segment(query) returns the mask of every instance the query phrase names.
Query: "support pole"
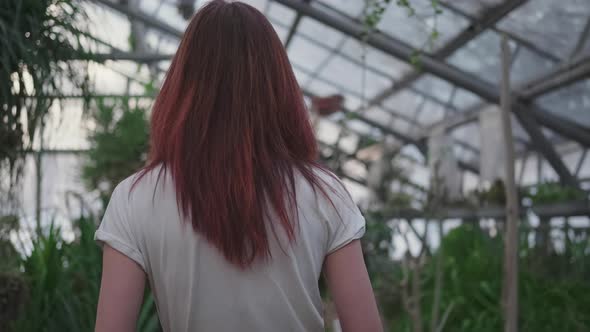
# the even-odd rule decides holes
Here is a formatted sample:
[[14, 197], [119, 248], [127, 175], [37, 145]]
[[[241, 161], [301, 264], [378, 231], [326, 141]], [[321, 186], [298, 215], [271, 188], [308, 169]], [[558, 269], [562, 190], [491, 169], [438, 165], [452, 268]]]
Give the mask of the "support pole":
[[41, 119], [39, 129], [39, 149], [36, 155], [36, 159], [35, 163], [36, 169], [36, 190], [35, 213], [35, 223], [36, 227], [35, 230], [38, 237], [41, 235], [42, 229], [41, 219], [42, 213], [41, 214], [42, 206], [42, 160], [44, 140], [44, 119]]
[[510, 116], [511, 112], [510, 73], [510, 51], [508, 43], [508, 38], [504, 35], [501, 42], [502, 77], [501, 84], [501, 106], [503, 130], [506, 153], [506, 169], [505, 186], [507, 199], [506, 212], [506, 227], [504, 253], [503, 307], [504, 313], [504, 332], [518, 332], [518, 230], [519, 210], [517, 192], [515, 182], [515, 157], [513, 137]]

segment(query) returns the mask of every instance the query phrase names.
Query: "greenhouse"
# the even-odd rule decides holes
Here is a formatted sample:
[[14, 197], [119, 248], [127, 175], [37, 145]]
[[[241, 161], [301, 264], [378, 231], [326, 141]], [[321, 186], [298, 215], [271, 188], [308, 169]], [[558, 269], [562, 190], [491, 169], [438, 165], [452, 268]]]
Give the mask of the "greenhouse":
[[[281, 39], [306, 103], [319, 148], [319, 162], [331, 169], [343, 182], [366, 219], [366, 232], [360, 242], [385, 331], [439, 332], [444, 331], [590, 331], [590, 1], [577, 0], [241, 0], [263, 13]], [[116, 185], [147, 163], [151, 110], [190, 19], [207, 1], [201, 0], [3, 0], [0, 4], [0, 104], [0, 331], [94, 331], [103, 253], [93, 237]], [[162, 331], [153, 294], [148, 287], [137, 323], [137, 331]], [[332, 297], [320, 279], [326, 331], [341, 331]]]

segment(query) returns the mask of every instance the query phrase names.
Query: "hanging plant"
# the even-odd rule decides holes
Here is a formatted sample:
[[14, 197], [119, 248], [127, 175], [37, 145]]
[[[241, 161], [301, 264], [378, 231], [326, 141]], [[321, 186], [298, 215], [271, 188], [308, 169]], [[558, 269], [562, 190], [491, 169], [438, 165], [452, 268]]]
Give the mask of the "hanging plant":
[[[434, 45], [440, 34], [437, 28], [438, 24], [438, 16], [443, 13], [439, 0], [430, 0], [430, 5], [432, 9], [431, 17], [434, 19], [434, 24], [430, 26], [423, 20], [416, 15], [416, 10], [413, 5], [411, 0], [398, 0], [394, 3], [401, 9], [406, 11], [408, 17], [414, 17], [420, 22], [426, 26], [429, 31], [428, 36], [421, 46], [414, 50], [409, 60], [410, 63], [419, 69], [420, 67], [420, 57], [424, 52], [434, 50]], [[365, 0], [365, 8], [363, 18], [363, 22], [365, 29], [362, 36], [362, 40], [366, 41], [372, 32], [376, 30], [392, 0]]]
[[[85, 15], [78, 0], [1, 0], [0, 5], [0, 67], [0, 174], [7, 180], [8, 188], [0, 188], [0, 193], [5, 195], [12, 191], [22, 172], [24, 153], [29, 148], [53, 101], [48, 98], [31, 98], [37, 96], [59, 94], [64, 86], [76, 89], [84, 89], [87, 81], [85, 71], [75, 67], [75, 63], [60, 60], [87, 58], [89, 54], [84, 51], [81, 41], [85, 33], [77, 27], [80, 22], [84, 22]], [[2, 196], [2, 200], [5, 204], [6, 196]]]

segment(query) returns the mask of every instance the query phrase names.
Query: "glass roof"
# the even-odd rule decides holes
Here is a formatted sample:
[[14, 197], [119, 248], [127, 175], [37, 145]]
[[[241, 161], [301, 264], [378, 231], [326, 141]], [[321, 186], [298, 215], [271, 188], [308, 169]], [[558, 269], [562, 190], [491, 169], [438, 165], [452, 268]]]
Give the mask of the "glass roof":
[[[500, 50], [501, 35], [507, 32], [513, 56], [511, 67], [511, 79], [513, 91], [550, 72], [572, 56], [575, 49], [581, 45], [581, 51], [577, 56], [590, 56], [590, 36], [583, 33], [590, 17], [589, 0], [529, 0], [479, 33], [472, 31], [482, 17], [505, 3], [500, 0], [441, 0], [442, 13], [436, 15], [429, 0], [411, 0], [415, 13], [409, 17], [407, 10], [392, 3], [386, 10], [376, 32], [395, 43], [421, 49], [439, 63], [467, 78], [468, 84], [459, 86], [447, 77], [436, 76], [420, 66], [416, 66], [361, 41], [359, 36], [348, 34], [306, 15], [299, 17], [295, 9], [271, 0], [244, 0], [267, 15], [285, 45], [296, 76], [304, 92], [309, 95], [325, 96], [335, 94], [344, 95], [344, 108], [359, 115], [350, 119], [338, 114], [322, 119], [318, 132], [319, 140], [332, 150], [337, 148], [357, 159], [366, 141], [377, 147], [385, 137], [391, 137], [402, 146], [402, 154], [422, 154], [417, 147], [428, 129], [491, 108], [469, 85], [483, 84], [498, 92], [501, 71]], [[108, 0], [84, 1], [89, 17], [89, 29], [95, 40], [90, 43], [96, 53], [122, 52], [126, 54], [165, 55], [166, 60], [151, 62], [149, 66], [114, 58], [101, 64], [91, 63], [89, 69], [97, 94], [114, 95], [124, 92], [134, 95], [145, 95], [144, 85], [154, 79], [157, 86], [161, 81], [179, 42], [179, 38], [187, 23], [177, 9], [175, 0], [157, 0], [129, 1], [125, 11], [140, 11], [148, 20], [130, 19], [126, 14], [108, 6]], [[590, 79], [560, 85], [531, 101], [561, 119], [571, 120], [590, 129]], [[454, 152], [460, 161], [477, 165], [481, 138], [477, 116], [449, 130], [455, 142]], [[364, 10], [364, 0], [314, 0], [309, 7], [324, 12], [351, 25], [360, 24]], [[56, 121], [55, 127], [66, 126], [47, 144], [54, 149], [85, 149], [85, 132], [81, 112], [72, 112], [71, 123]], [[526, 132], [513, 118], [515, 136], [519, 145], [518, 152], [522, 157], [530, 147]], [[349, 161], [342, 170], [358, 180], [366, 177], [367, 170], [357, 163]], [[65, 100], [54, 113], [63, 112], [67, 109], [80, 109], [79, 100]], [[418, 174], [425, 165], [425, 158], [419, 159], [414, 157], [408, 159]], [[548, 130], [548, 137], [556, 146], [566, 141]], [[449, 44], [455, 45], [449, 56], [442, 56], [437, 52]], [[428, 175], [412, 176], [413, 181], [426, 185]], [[431, 47], [427, 43], [434, 28], [439, 34]], [[195, 1], [195, 8], [202, 6], [205, 0]], [[171, 28], [166, 31], [156, 26], [163, 24]], [[67, 138], [78, 137], [73, 142]], [[141, 100], [149, 103], [149, 97]]]
[[506, 18], [499, 22], [499, 27], [508, 30], [538, 46], [538, 47], [556, 55], [563, 59], [567, 58], [574, 49], [579, 38], [590, 15], [590, 6], [587, 0], [530, 0], [519, 8], [510, 13]]

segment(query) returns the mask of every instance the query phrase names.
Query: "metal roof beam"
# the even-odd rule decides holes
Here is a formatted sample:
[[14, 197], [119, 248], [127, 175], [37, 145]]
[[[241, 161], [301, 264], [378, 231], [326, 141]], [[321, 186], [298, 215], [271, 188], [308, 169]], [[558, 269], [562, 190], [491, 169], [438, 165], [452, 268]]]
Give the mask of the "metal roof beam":
[[[460, 70], [428, 55], [420, 55], [419, 60], [423, 69], [460, 87], [470, 91], [478, 95], [487, 100], [497, 103], [499, 100], [499, 94], [496, 87], [470, 74]], [[354, 38], [360, 39], [365, 27], [362, 24], [347, 17], [337, 16], [333, 13], [328, 12], [296, 0], [274, 0], [293, 9], [299, 11], [303, 14], [321, 22]], [[406, 43], [386, 35], [380, 32], [375, 32], [367, 37], [367, 44], [388, 54], [409, 63], [414, 53], [414, 49]]]
[[[512, 40], [523, 46], [534, 53], [542, 57], [550, 60], [554, 62], [558, 62], [562, 59], [556, 55], [538, 47], [534, 44], [527, 40], [505, 29], [499, 28], [495, 25], [488, 27], [493, 31], [499, 34], [504, 34]], [[456, 14], [473, 21], [477, 20], [477, 18], [454, 5], [449, 1], [441, 2], [440, 3], [441, 6]]]
[[[366, 64], [358, 59], [341, 52], [337, 54], [337, 55], [349, 61], [358, 66], [365, 66], [368, 71], [375, 74], [391, 80], [396, 80], [390, 75], [368, 63]], [[415, 88], [411, 86], [407, 88], [413, 92], [423, 97], [428, 100], [442, 105], [446, 105], [447, 108], [456, 112], [460, 112], [461, 110], [452, 105], [447, 105], [447, 102], [440, 99], [432, 95], [426, 93]], [[316, 40], [309, 36], [299, 32], [298, 36], [304, 40], [331, 53], [335, 53], [336, 50]], [[272, 23], [278, 26], [285, 28], [289, 28], [290, 27], [280, 21], [269, 18]], [[387, 109], [385, 110], [392, 111]]]
[[[411, 144], [416, 146], [422, 153], [426, 154], [426, 145], [419, 139], [411, 135], [403, 133], [388, 127], [374, 120], [367, 118], [360, 114], [346, 109], [342, 111], [346, 114], [351, 114], [358, 120], [378, 129], [385, 134], [393, 137], [401, 141], [405, 144]], [[114, 53], [102, 54], [93, 55], [98, 59], [123, 60], [129, 60], [139, 62], [150, 62], [168, 60], [173, 56], [171, 55], [167, 55], [143, 53], [112, 52]], [[468, 144], [468, 143], [456, 140], [456, 143], [468, 150], [478, 152], [477, 149]], [[470, 171], [475, 172], [477, 166], [465, 163], [465, 169]], [[304, 94], [310, 96], [315, 96], [312, 92], [304, 90]]]
[[576, 178], [571, 173], [555, 150], [552, 145], [542, 132], [542, 131], [539, 125], [531, 114], [527, 112], [516, 112], [515, 114], [522, 126], [529, 135], [532, 143], [537, 151], [541, 153], [549, 163], [558, 175], [562, 184], [577, 187], [578, 185]]
[[138, 10], [134, 10], [127, 6], [107, 0], [91, 0], [94, 2], [103, 5], [121, 13], [129, 17], [130, 19], [139, 21], [143, 23], [147, 26], [151, 27], [175, 37], [181, 38], [184, 32], [155, 18], [148, 15]]
[[[329, 144], [318, 140], [319, 145], [322, 147], [332, 149], [344, 156], [350, 159], [356, 160], [368, 167], [368, 162], [361, 160], [359, 160], [356, 154], [351, 154], [344, 151], [334, 144]], [[410, 180], [409, 178], [404, 177], [396, 179], [401, 183], [409, 186], [426, 194], [426, 189]], [[349, 175], [344, 172], [340, 172], [344, 175], [348, 176], [352, 180], [363, 185], [367, 186], [366, 179], [355, 178]], [[410, 160], [411, 158], [403, 154], [399, 154], [398, 156], [405, 159]]]
[[126, 52], [114, 51], [110, 53], [95, 53], [91, 55], [93, 60], [101, 61], [108, 60], [127, 61], [131, 61], [139, 63], [148, 63], [164, 61], [172, 59], [174, 55], [172, 54], [146, 53], [142, 52]]
[[287, 50], [295, 34], [298, 27], [303, 16], [299, 13], [297, 13], [297, 14], [294, 21], [289, 29], [287, 37], [284, 45]]
[[[526, 84], [515, 93], [525, 99], [530, 99], [549, 92], [582, 79], [590, 76], [590, 57], [586, 56], [571, 60], [549, 73]], [[528, 111], [533, 114], [539, 124], [551, 129], [564, 137], [568, 137], [580, 143], [585, 146], [590, 146], [590, 136], [587, 129], [574, 122], [568, 120], [541, 109], [539, 106], [531, 106]], [[476, 121], [479, 113], [481, 109], [487, 106], [487, 102], [476, 104], [463, 112], [444, 119], [432, 126], [442, 125], [448, 130], [452, 130], [460, 126]], [[523, 104], [518, 105], [522, 108]]]
[[[474, 39], [487, 29], [493, 26], [510, 12], [528, 1], [529, 0], [508, 0], [500, 4], [487, 10], [480, 18], [473, 20], [469, 26], [433, 54], [433, 58], [443, 59], [449, 56], [462, 47]], [[422, 72], [417, 70], [407, 74], [389, 88], [386, 89], [379, 93], [374, 99], [370, 101], [368, 105], [371, 106], [378, 104], [390, 96], [409, 86], [422, 76]]]
[[[470, 91], [492, 103], [499, 104], [500, 98], [498, 88], [468, 73], [464, 72], [458, 68], [447, 64], [431, 56], [422, 54], [418, 57], [423, 69], [458, 86]], [[328, 12], [296, 0], [275, 0], [278, 2], [294, 10], [321, 22], [354, 38], [360, 38], [364, 30], [364, 26], [360, 23], [347, 17]], [[379, 32], [375, 32], [366, 38], [367, 44], [404, 61], [410, 62], [414, 54], [413, 48], [405, 43], [392, 37]], [[590, 132], [570, 132], [561, 127], [549, 122], [546, 126], [567, 137], [590, 144]], [[521, 101], [514, 101], [513, 106], [515, 114], [531, 112], [535, 120], [539, 119], [539, 114], [550, 117], [554, 117], [538, 107], [530, 107]], [[555, 157], [561, 161], [550, 145], [538, 148], [552, 164], [558, 174], [563, 173], [563, 168], [555, 161]], [[535, 127], [528, 126], [529, 135], [540, 140], [535, 144], [548, 143], [545, 137], [534, 133]], [[572, 182], [565, 174], [562, 181]], [[558, 117], [560, 124], [564, 124], [564, 120]]]
[[[379, 129], [383, 134], [391, 136], [405, 144], [410, 144], [415, 146], [423, 155], [427, 155], [427, 146], [423, 140], [419, 140], [407, 134], [401, 133], [397, 131], [387, 127], [373, 120], [367, 118], [360, 114], [358, 114], [349, 110], [343, 109], [344, 114], [353, 114], [355, 119], [365, 123], [372, 127]], [[479, 173], [479, 167], [475, 165], [468, 162], [460, 161], [459, 166], [465, 170], [467, 170], [477, 174]], [[309, 91], [303, 90], [303, 94], [313, 98], [314, 94]]]
[[588, 42], [590, 38], [590, 17], [588, 17], [587, 21], [583, 30], [581, 33], [577, 43], [573, 50], [570, 56], [574, 57], [579, 54], [580, 54]]
[[[432, 57], [427, 55], [420, 55], [419, 60], [423, 69], [477, 95], [494, 104], [498, 104], [500, 99], [498, 88], [472, 75]], [[359, 39], [365, 29], [363, 25], [347, 17], [337, 16], [333, 13], [328, 12], [296, 0], [274, 0], [290, 8], [319, 21], [354, 38]], [[531, 112], [539, 123], [555, 131], [563, 136], [567, 137], [590, 147], [590, 131], [578, 130], [571, 131], [564, 129], [571, 127], [569, 121], [554, 115], [536, 105], [529, 105], [517, 100], [513, 108], [515, 112]], [[368, 36], [366, 43], [388, 54], [409, 63], [413, 53], [413, 48], [405, 43], [379, 32], [376, 32]]]
[[543, 76], [537, 79], [532, 81], [520, 90], [519, 95], [523, 98], [529, 100], [576, 82], [583, 79], [590, 77], [590, 56], [570, 60], [568, 61], [558, 68]]

